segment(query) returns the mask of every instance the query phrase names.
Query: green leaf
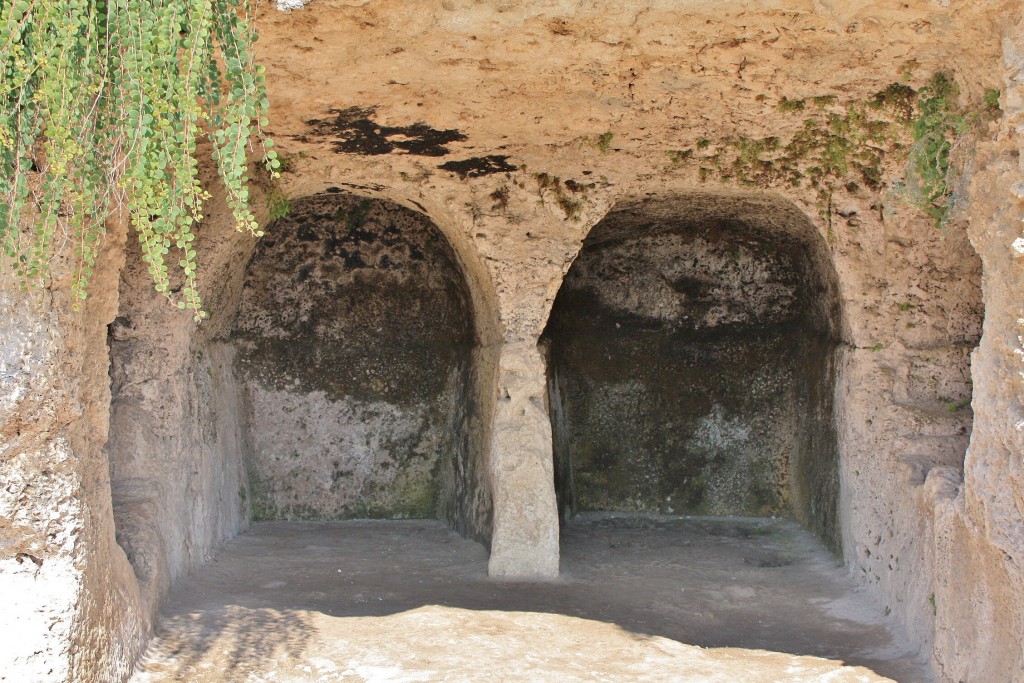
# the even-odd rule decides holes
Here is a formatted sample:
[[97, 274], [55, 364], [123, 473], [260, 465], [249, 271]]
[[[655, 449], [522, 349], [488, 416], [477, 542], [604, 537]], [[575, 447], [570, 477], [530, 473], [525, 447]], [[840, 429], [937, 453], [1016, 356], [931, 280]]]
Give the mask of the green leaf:
[[[208, 196], [198, 184], [197, 135], [205, 127], [215, 144], [213, 155], [236, 222], [249, 221], [246, 151], [253, 122], [269, 126], [264, 114], [267, 102], [261, 68], [251, 65], [251, 46], [256, 37], [232, 0], [207, 3], [167, 0], [161, 3], [121, 0], [113, 6], [101, 31], [88, 24], [99, 7], [85, 0], [8, 0], [7, 20], [0, 28], [0, 45], [11, 45], [9, 53], [0, 46], [0, 82], [22, 97], [25, 115], [14, 118], [0, 105], [0, 206], [8, 207], [10, 215], [0, 215], [0, 249], [21, 278], [42, 277], [52, 256], [57, 230], [74, 237], [67, 249], [76, 261], [72, 293], [84, 297], [103, 232], [103, 217], [110, 208], [108, 200], [122, 192], [156, 291], [167, 294], [171, 269], [191, 280], [196, 271], [191, 225], [202, 217], [202, 204]], [[29, 206], [28, 169], [32, 169], [31, 149], [45, 148], [49, 168], [43, 180], [37, 223], [28, 240], [12, 238], [10, 225], [19, 223]], [[186, 300], [202, 320], [199, 296], [189, 286]], [[163, 263], [172, 246], [186, 252], [176, 265]], [[16, 27], [32, 10], [35, 20]], [[222, 98], [223, 85], [229, 85], [230, 99]], [[115, 159], [111, 150], [122, 150], [125, 159]], [[97, 100], [101, 82], [106, 96]]]

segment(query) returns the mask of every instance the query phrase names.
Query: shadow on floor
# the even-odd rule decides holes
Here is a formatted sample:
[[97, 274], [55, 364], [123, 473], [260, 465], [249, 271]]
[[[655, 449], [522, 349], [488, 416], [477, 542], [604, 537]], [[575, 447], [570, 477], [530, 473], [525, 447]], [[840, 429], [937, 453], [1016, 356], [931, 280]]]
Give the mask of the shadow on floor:
[[217, 558], [175, 589], [160, 621], [160, 631], [135, 680], [263, 680], [271, 669], [287, 680], [475, 680], [474, 671], [507, 680], [534, 680], [554, 676], [561, 680], [690, 680], [679, 674], [679, 665], [703, 680], [774, 680], [747, 671], [752, 661], [786, 674], [777, 680], [817, 680], [841, 663], [864, 668], [847, 680], [927, 681], [927, 672], [886, 630], [882, 613], [856, 593], [835, 560], [808, 534], [788, 520], [643, 518], [597, 518], [572, 524], [563, 530], [562, 578], [552, 582], [498, 582], [486, 578], [487, 551], [434, 522], [261, 523], [229, 545]]

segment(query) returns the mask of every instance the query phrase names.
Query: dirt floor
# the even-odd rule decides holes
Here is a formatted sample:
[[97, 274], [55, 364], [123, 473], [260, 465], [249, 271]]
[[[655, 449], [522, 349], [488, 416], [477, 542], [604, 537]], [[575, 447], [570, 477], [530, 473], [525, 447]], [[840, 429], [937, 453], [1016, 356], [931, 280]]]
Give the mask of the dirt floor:
[[926, 669], [886, 628], [883, 609], [855, 590], [834, 557], [797, 524], [783, 519], [604, 516], [579, 518], [562, 531], [562, 579], [546, 583], [502, 583], [486, 578], [487, 551], [433, 521], [367, 521], [332, 523], [260, 523], [231, 543], [217, 558], [176, 587], [161, 618], [157, 635], [133, 679], [134, 683], [166, 681], [349, 681], [386, 682], [453, 681], [929, 681]]

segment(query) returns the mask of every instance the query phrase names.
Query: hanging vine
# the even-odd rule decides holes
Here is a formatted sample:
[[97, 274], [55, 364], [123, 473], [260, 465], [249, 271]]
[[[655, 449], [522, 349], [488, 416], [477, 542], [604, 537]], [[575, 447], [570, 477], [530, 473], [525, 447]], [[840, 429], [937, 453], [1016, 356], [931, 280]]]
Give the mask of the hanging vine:
[[206, 138], [237, 229], [262, 235], [249, 206], [247, 167], [254, 137], [259, 141], [261, 159], [273, 176], [280, 165], [270, 141], [260, 134], [268, 109], [262, 69], [253, 60], [252, 6], [245, 0], [6, 0], [0, 8], [0, 246], [5, 263], [27, 288], [42, 281], [55, 254], [65, 249], [74, 262], [72, 292], [76, 307], [84, 299], [110, 212], [121, 208], [129, 215], [156, 290], [200, 319], [206, 315], [196, 286], [195, 224], [202, 219], [207, 194], [199, 180], [199, 144]]

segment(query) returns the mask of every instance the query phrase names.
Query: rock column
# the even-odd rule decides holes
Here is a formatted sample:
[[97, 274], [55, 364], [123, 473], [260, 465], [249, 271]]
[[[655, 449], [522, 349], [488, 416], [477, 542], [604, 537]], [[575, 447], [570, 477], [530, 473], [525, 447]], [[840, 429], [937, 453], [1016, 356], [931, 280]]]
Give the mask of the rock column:
[[494, 577], [533, 579], [556, 577], [559, 569], [559, 530], [554, 488], [551, 427], [546, 407], [546, 384], [545, 363], [534, 340], [505, 343], [502, 347], [499, 361], [498, 396], [491, 438], [491, 469], [494, 503], [493, 533], [489, 572]]
[[[477, 216], [472, 225], [475, 250], [481, 255], [495, 288], [501, 327], [497, 366], [497, 393], [490, 433], [490, 472], [494, 511], [489, 572], [492, 577], [515, 579], [541, 579], [557, 577], [559, 566], [559, 524], [554, 485], [552, 434], [547, 402], [546, 360], [538, 342], [564, 275], [577, 253], [591, 219], [572, 220], [550, 205], [539, 207], [532, 194], [513, 191], [506, 215]], [[587, 206], [599, 217], [607, 207]]]

